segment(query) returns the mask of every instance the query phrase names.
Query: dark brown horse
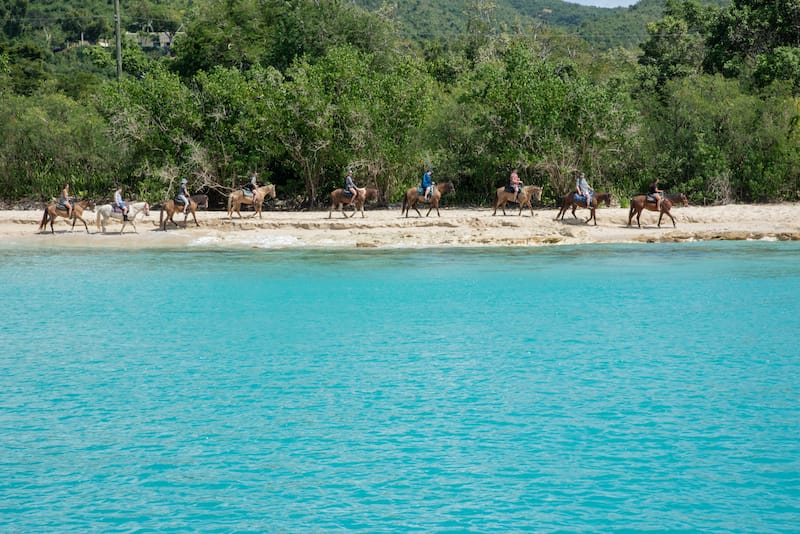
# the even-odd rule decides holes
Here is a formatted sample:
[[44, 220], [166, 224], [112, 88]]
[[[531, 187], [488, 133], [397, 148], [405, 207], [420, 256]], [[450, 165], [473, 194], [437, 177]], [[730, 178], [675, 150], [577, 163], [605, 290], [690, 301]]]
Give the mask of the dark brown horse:
[[253, 217], [257, 214], [262, 219], [262, 212], [263, 202], [268, 195], [271, 199], [276, 199], [276, 192], [274, 184], [269, 184], [256, 188], [252, 197], [247, 197], [241, 189], [236, 190], [230, 193], [228, 199], [228, 215], [230, 220], [234, 211], [242, 218], [240, 211], [241, 205], [253, 204], [255, 210]]
[[[346, 217], [353, 217], [357, 211], [361, 212], [363, 219], [364, 215], [364, 204], [369, 201], [378, 201], [380, 198], [380, 193], [378, 189], [370, 188], [357, 188], [357, 197], [354, 199], [345, 195], [343, 188], [338, 188], [331, 192], [331, 199], [328, 219], [332, 217], [332, 211], [341, 209], [342, 214]], [[348, 216], [345, 211], [345, 206], [353, 206], [353, 213]]]
[[584, 222], [588, 223], [593, 220], [595, 227], [597, 224], [595, 211], [600, 202], [604, 202], [607, 207], [610, 206], [612, 195], [607, 192], [595, 193], [592, 198], [589, 206], [585, 200], [580, 201], [575, 199], [575, 192], [573, 191], [563, 197], [561, 209], [554, 220], [563, 220], [567, 210], [571, 209], [573, 217], [577, 219], [575, 211], [578, 207], [590, 209], [590, 217]]
[[[654, 211], [659, 211], [655, 200], [648, 200], [648, 195], [638, 195], [630, 199], [630, 205], [628, 226], [631, 226], [633, 215], [636, 215], [637, 225], [640, 229], [640, 215], [643, 210]], [[677, 193], [675, 194], [667, 194], [663, 195], [658, 222], [658, 227], [660, 228], [663, 216], [666, 214], [672, 221], [674, 229], [676, 226], [676, 222], [670, 212], [672, 205], [680, 204], [685, 207], [688, 206], [688, 200], [684, 193]]]
[[[173, 198], [162, 204], [160, 214], [160, 219], [159, 224], [162, 230], [166, 231], [167, 222], [172, 222], [177, 228], [178, 224], [172, 219], [175, 213], [183, 212], [183, 204], [177, 205]], [[184, 227], [186, 227], [188, 216], [191, 214], [197, 227], [200, 227], [196, 217], [196, 210], [201, 207], [208, 208], [208, 196], [203, 194], [189, 196], [190, 205], [184, 217]], [[167, 215], [165, 219], [164, 215], [165, 210]]]
[[[46, 226], [49, 220], [51, 230], [54, 235], [53, 223], [57, 217], [69, 218], [67, 209], [59, 208], [57, 203], [50, 203], [44, 210], [43, 216], [38, 231], [46, 231]], [[80, 220], [84, 225], [87, 233], [89, 233], [88, 226], [82, 215], [84, 210], [93, 210], [95, 206], [93, 202], [88, 200], [82, 200], [77, 202], [73, 206], [73, 214], [71, 231], [74, 230], [76, 220]]]
[[404, 195], [401, 210], [401, 216], [404, 212], [407, 218], [411, 208], [415, 209], [419, 216], [422, 216], [417, 207], [417, 203], [430, 203], [429, 211], [425, 214], [427, 218], [434, 207], [437, 211], [437, 215], [440, 216], [439, 209], [439, 202], [442, 195], [446, 192], [455, 192], [455, 187], [451, 181], [435, 183], [430, 199], [426, 199], [424, 193], [421, 195], [416, 187], [408, 189]]
[[[534, 185], [528, 185], [522, 187], [518, 194], [517, 201], [519, 207], [519, 211], [518, 215], [520, 215], [523, 208], [527, 205], [530, 209], [532, 217], [534, 213], [531, 200], [541, 201], [542, 187]], [[499, 206], [502, 210], [504, 215], [506, 215], [505, 206], [507, 202], [514, 202], [514, 193], [507, 191], [505, 187], [501, 187], [496, 189], [496, 199], [494, 205], [494, 211], [492, 215], [495, 216]]]

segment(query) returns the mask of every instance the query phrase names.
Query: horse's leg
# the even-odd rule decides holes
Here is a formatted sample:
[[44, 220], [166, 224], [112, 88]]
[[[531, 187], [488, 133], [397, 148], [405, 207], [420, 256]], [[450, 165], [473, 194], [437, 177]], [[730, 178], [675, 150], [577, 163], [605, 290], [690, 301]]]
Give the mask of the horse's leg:
[[[76, 218], [79, 218], [84, 225], [87, 233], [88, 234], [90, 233], [88, 229], [88, 226], [86, 222], [83, 218], [76, 215]], [[73, 223], [73, 228], [74, 226], [74, 221]]]
[[501, 204], [501, 208], [503, 212], [504, 217], [505, 216], [507, 215], [505, 209], [506, 203], [507, 205], [507, 200], [508, 199], [504, 198]]
[[669, 212], [668, 210], [666, 213], [670, 218], [671, 219], [673, 224], [673, 228], [676, 228], [676, 224], [675, 220], [671, 214], [670, 210]]
[[199, 227], [199, 224], [196, 218], [196, 211], [194, 210], [191, 211], [196, 227]]

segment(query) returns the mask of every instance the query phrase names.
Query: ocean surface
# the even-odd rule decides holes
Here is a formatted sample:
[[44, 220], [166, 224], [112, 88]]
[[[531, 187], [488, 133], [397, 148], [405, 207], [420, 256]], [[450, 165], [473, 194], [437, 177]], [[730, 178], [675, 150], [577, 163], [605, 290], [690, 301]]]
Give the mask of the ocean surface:
[[606, 532], [613, 531], [798, 532], [800, 514], [800, 242], [713, 242], [707, 243], [578, 246], [523, 249], [400, 250], [90, 250], [0, 246], [0, 532], [317, 532], [340, 531], [385, 532]]

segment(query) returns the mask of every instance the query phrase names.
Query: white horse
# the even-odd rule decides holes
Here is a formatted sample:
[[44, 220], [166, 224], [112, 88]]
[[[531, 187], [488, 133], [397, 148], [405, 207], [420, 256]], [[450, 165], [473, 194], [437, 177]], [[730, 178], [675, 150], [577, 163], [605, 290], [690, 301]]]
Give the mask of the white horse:
[[127, 221], [123, 219], [122, 213], [113, 211], [113, 206], [110, 204], [103, 205], [96, 208], [96, 222], [98, 229], [105, 233], [106, 231], [106, 224], [109, 219], [115, 219], [122, 222], [122, 228], [119, 230], [121, 235], [125, 227], [129, 222], [133, 227], [135, 232], [138, 233], [135, 224], [135, 219], [140, 212], [145, 216], [149, 215], [149, 206], [147, 202], [136, 202], [128, 205], [129, 207]]

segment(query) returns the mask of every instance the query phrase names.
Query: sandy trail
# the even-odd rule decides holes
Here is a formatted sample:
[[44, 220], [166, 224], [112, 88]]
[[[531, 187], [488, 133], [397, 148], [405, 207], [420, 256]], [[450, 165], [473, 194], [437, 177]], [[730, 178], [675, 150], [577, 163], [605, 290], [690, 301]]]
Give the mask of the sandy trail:
[[577, 210], [579, 219], [573, 219], [568, 213], [563, 222], [554, 220], [558, 209], [537, 209], [533, 218], [527, 210], [518, 217], [516, 209], [508, 210], [508, 216], [491, 216], [492, 209], [443, 208], [439, 218], [433, 212], [430, 217], [401, 217], [399, 209], [367, 209], [364, 219], [359, 215], [346, 219], [337, 212], [328, 220], [328, 211], [288, 212], [264, 212], [262, 219], [252, 218], [252, 212], [244, 212], [245, 218], [229, 221], [225, 212], [198, 212], [199, 229], [191, 221], [186, 228], [171, 227], [165, 232], [159, 230], [159, 211], [154, 209], [149, 216], [136, 220], [138, 234], [129, 225], [122, 236], [118, 234], [121, 224], [111, 222], [105, 235], [95, 227], [95, 213], [87, 212], [86, 219], [91, 233], [87, 235], [80, 221], [71, 232], [70, 222], [60, 218], [55, 225], [55, 235], [38, 231], [42, 211], [0, 211], [0, 241], [5, 243], [89, 247], [129, 247], [238, 246], [264, 248], [303, 247], [359, 247], [382, 248], [522, 246], [566, 244], [762, 239], [800, 240], [800, 203], [673, 208], [677, 229], [667, 218], [659, 229], [656, 225], [658, 215], [649, 211], [642, 214], [642, 228], [627, 227], [628, 209], [615, 207], [601, 208], [597, 211], [598, 227], [584, 224], [589, 211]]

